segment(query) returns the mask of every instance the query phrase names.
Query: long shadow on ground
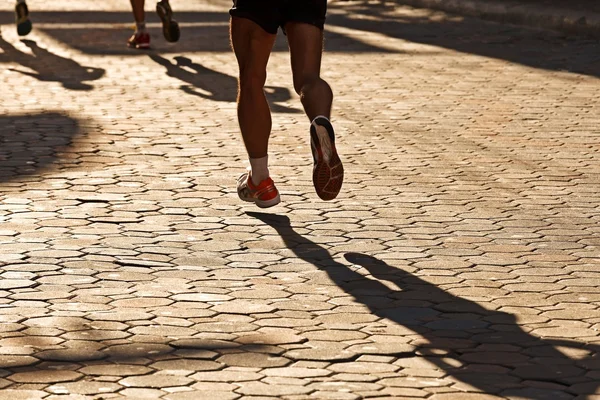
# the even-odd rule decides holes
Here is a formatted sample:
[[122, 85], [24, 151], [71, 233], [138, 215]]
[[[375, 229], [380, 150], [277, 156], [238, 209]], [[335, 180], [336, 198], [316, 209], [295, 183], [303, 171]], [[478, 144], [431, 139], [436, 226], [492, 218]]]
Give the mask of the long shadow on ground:
[[37, 174], [50, 167], [58, 160], [58, 153], [71, 144], [74, 138], [82, 132], [78, 121], [64, 114], [52, 112], [38, 114], [28, 114], [0, 116], [0, 182], [15, 179], [19, 176]]
[[[361, 32], [379, 33], [392, 39], [400, 39], [508, 61], [541, 69], [571, 72], [600, 77], [600, 45], [597, 40], [589, 40], [582, 37], [566, 37], [559, 33], [485, 21], [473, 18], [433, 19], [421, 13], [398, 15], [395, 11], [398, 6], [393, 3], [375, 4], [371, 2], [367, 4], [339, 2], [331, 5], [327, 21], [327, 26], [347, 28]], [[127, 25], [132, 19], [130, 12], [83, 11], [69, 12], [42, 12], [35, 13], [35, 22], [40, 23], [37, 29], [74, 48], [88, 54], [119, 54], [144, 55], [143, 51], [127, 49], [125, 43], [131, 32]], [[210, 52], [231, 52], [227, 24], [230, 16], [225, 12], [179, 12], [176, 17], [182, 24], [182, 37], [178, 43], [168, 44], [163, 40], [159, 28], [151, 27], [153, 49], [162, 53], [203, 51]], [[366, 42], [339, 32], [326, 31], [325, 49], [329, 52], [358, 53], [392, 53], [384, 40], [379, 44]], [[13, 24], [13, 13], [0, 12], [0, 24]], [[284, 36], [280, 35], [274, 51], [288, 51]], [[147, 22], [158, 24], [158, 17], [153, 13], [149, 13]]]
[[382, 34], [392, 39], [401, 39], [413, 42], [437, 46], [466, 53], [504, 60], [541, 69], [571, 72], [600, 77], [600, 43], [596, 40], [587, 39], [582, 37], [567, 37], [557, 32], [533, 29], [514, 25], [489, 22], [474, 18], [448, 19], [434, 20], [422, 14], [399, 15], [393, 12], [398, 6], [392, 3], [378, 4], [359, 4], [339, 5], [334, 8], [346, 11], [331, 13], [327, 20], [327, 24], [365, 32], [373, 32]]
[[[206, 67], [198, 63], [192, 61], [189, 57], [177, 56], [173, 58], [174, 62], [157, 54], [150, 54], [152, 60], [166, 68], [166, 74], [183, 82], [180, 88], [184, 93], [215, 101], [228, 102], [235, 102], [237, 91], [237, 78]], [[292, 97], [289, 89], [282, 87], [266, 86], [265, 91], [273, 112], [286, 113], [298, 113], [301, 111], [278, 103], [289, 101]]]
[[[512, 25], [495, 23], [472, 18], [459, 18], [434, 19], [422, 13], [397, 14], [397, 4], [391, 3], [375, 4], [371, 2], [367, 4], [339, 2], [331, 4], [326, 26], [347, 28], [357, 31], [358, 35], [349, 36], [345, 33], [326, 31], [325, 50], [329, 52], [356, 53], [393, 53], [383, 39], [378, 43], [366, 43], [360, 39], [360, 32], [374, 32], [390, 38], [437, 46], [466, 53], [504, 60], [541, 69], [556, 71], [565, 71], [600, 77], [600, 45], [597, 40], [589, 40], [582, 37], [567, 37], [559, 33]], [[74, 12], [35, 12], [35, 22], [40, 23], [37, 29], [74, 48], [88, 54], [119, 54], [142, 55], [145, 52], [128, 49], [125, 43], [131, 32], [127, 25], [132, 20], [129, 12], [78, 11]], [[151, 27], [153, 49], [162, 53], [175, 52], [181, 53], [198, 51], [213, 52], [231, 52], [227, 24], [230, 16], [225, 12], [179, 12], [176, 17], [182, 24], [182, 37], [178, 43], [168, 44], [163, 40], [159, 28]], [[274, 51], [288, 51], [284, 36], [280, 35]], [[12, 24], [13, 13], [0, 12], [0, 23]], [[153, 13], [149, 13], [148, 22], [158, 24], [158, 17]]]
[[45, 82], [60, 82], [64, 88], [72, 90], [80, 90], [85, 91], [93, 89], [93, 86], [86, 82], [100, 79], [105, 73], [104, 69], [79, 65], [76, 61], [55, 54], [37, 45], [36, 41], [30, 40], [21, 40], [25, 45], [31, 49], [32, 54], [25, 53], [18, 50], [11, 44], [4, 40], [0, 35], [0, 48], [2, 52], [0, 55], [0, 62], [14, 62], [19, 64], [26, 69], [23, 69], [19, 67], [10, 69], [15, 73], [15, 82], [19, 80], [18, 74], [26, 75]]
[[[247, 214], [273, 227], [283, 239], [287, 247], [298, 257], [325, 271], [333, 281], [377, 316], [388, 319], [409, 328], [423, 337], [430, 344], [419, 347], [419, 352], [441, 369], [457, 379], [485, 393], [535, 400], [552, 400], [572, 399], [577, 395], [594, 395], [600, 387], [597, 375], [600, 370], [600, 346], [584, 344], [566, 340], [541, 339], [528, 333], [516, 323], [515, 316], [504, 312], [485, 309], [477, 303], [457, 297], [411, 274], [365, 254], [350, 253], [345, 256], [348, 261], [365, 269], [373, 279], [369, 279], [364, 275], [333, 259], [327, 250], [295, 232], [288, 217], [263, 213], [248, 212]], [[557, 350], [556, 346], [585, 349], [589, 352], [586, 358], [574, 360]], [[383, 281], [396, 285], [400, 290], [390, 289]]]
[[[125, 44], [132, 32], [133, 19], [130, 12], [88, 11], [58, 12], [36, 11], [31, 9], [34, 24], [34, 28], [79, 51], [88, 54], [115, 55], [147, 55], [145, 51], [130, 49]], [[231, 52], [228, 23], [230, 15], [226, 12], [179, 12], [175, 10], [176, 18], [181, 25], [181, 39], [176, 43], [167, 43], [162, 36], [157, 15], [153, 13], [146, 14], [151, 36], [151, 48], [162, 53], [176, 52], [180, 53], [193, 52]], [[339, 52], [385, 53], [390, 51], [385, 48], [350, 38], [345, 35], [329, 32], [325, 46], [328, 51]], [[0, 11], [0, 24], [14, 24], [14, 14]], [[280, 34], [273, 51], [287, 51], [287, 45], [283, 35]]]

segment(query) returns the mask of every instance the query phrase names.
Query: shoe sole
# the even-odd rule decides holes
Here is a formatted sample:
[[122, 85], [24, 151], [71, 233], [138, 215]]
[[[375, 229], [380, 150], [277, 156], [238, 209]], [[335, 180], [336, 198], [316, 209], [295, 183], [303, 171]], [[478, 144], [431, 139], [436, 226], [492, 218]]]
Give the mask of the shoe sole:
[[274, 198], [272, 199], [267, 201], [255, 199], [251, 200], [253, 202], [260, 208], [269, 208], [274, 206], [280, 203], [280, 196], [279, 194]]
[[340, 191], [343, 183], [344, 173], [344, 169], [335, 147], [333, 126], [326, 119], [321, 119], [311, 124], [311, 148], [313, 155], [314, 162], [313, 175], [313, 182], [317, 195], [323, 200], [332, 200], [336, 198]]
[[239, 195], [239, 193], [238, 192], [238, 197], [242, 200], [246, 202], [250, 202], [254, 203], [260, 208], [267, 208], [272, 207], [280, 203], [280, 196], [279, 194], [274, 198], [270, 200], [263, 200], [252, 198], [246, 198]]
[[136, 44], [129, 44], [128, 42], [128, 47], [131, 48], [143, 50], [147, 50], [150, 49], [150, 44], [144, 44], [140, 45]]
[[32, 28], [32, 24], [29, 18], [29, 14], [27, 5], [25, 3], [21, 3], [16, 6], [15, 11], [17, 18], [16, 17], [17, 32], [19, 36], [25, 36], [31, 32]]
[[177, 42], [180, 37], [180, 31], [178, 23], [172, 19], [167, 10], [163, 6], [158, 3], [156, 7], [156, 11], [162, 23], [162, 28], [163, 34], [165, 38], [168, 42]]

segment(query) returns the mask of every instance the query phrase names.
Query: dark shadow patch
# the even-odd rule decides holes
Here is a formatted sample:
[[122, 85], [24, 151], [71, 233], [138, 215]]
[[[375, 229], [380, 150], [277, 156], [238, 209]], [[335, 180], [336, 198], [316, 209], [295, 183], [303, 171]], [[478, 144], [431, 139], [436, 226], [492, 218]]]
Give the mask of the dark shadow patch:
[[[73, 48], [87, 54], [114, 55], [145, 55], [146, 51], [128, 48], [126, 42], [132, 33], [133, 18], [130, 12], [84, 11], [62, 12], [38, 11], [32, 10], [32, 18], [34, 18], [34, 29], [45, 33]], [[166, 43], [159, 27], [150, 26], [151, 48], [163, 54], [171, 52], [183, 53], [192, 52], [231, 52], [229, 37], [229, 14], [225, 12], [184, 12], [178, 13], [176, 9], [176, 20], [180, 23], [181, 37], [177, 43]], [[332, 52], [368, 52], [389, 53], [390, 50], [355, 40], [344, 35], [328, 32], [325, 49]], [[284, 35], [280, 33], [273, 51], [287, 51], [287, 45]], [[0, 24], [14, 24], [14, 16], [7, 12], [0, 12]], [[147, 12], [147, 24], [158, 24], [160, 21], [156, 13]], [[78, 25], [69, 27], [69, 23]], [[90, 24], [89, 28], [84, 24]]]
[[59, 153], [72, 144], [73, 139], [81, 133], [80, 123], [76, 119], [60, 113], [52, 112], [37, 114], [9, 115], [0, 117], [0, 182], [18, 179], [19, 176], [39, 174], [45, 170], [51, 168], [59, 159]]
[[600, 77], [600, 46], [597, 40], [565, 35], [557, 32], [542, 30], [507, 24], [500, 24], [469, 17], [454, 19], [433, 20], [429, 18], [406, 15], [400, 17], [391, 13], [398, 6], [392, 3], [384, 4], [351, 4], [342, 6], [346, 12], [330, 14], [326, 24], [367, 32], [377, 32], [392, 38], [441, 47], [458, 51], [507, 61], [546, 70], [565, 71]]
[[[32, 54], [24, 53], [16, 49], [13, 45], [6, 41], [0, 36], [0, 48], [3, 52], [0, 56], [0, 62], [15, 62], [28, 69], [14, 68], [9, 69], [14, 72], [32, 77], [40, 81], [49, 82], [60, 82], [64, 88], [71, 90], [80, 90], [85, 91], [92, 90], [93, 86], [87, 82], [100, 79], [105, 73], [104, 69], [79, 65], [76, 61], [71, 59], [62, 57], [47, 50], [37, 45], [36, 41], [30, 40], [21, 40], [25, 45], [31, 49]], [[19, 80], [18, 75], [15, 75], [15, 80]]]
[[[180, 88], [185, 93], [206, 99], [221, 102], [235, 102], [237, 91], [237, 78], [206, 67], [198, 63], [194, 62], [189, 57], [179, 56], [174, 57], [172, 61], [157, 54], [150, 54], [152, 60], [166, 68], [166, 75], [178, 79], [184, 83]], [[286, 102], [292, 98], [290, 91], [286, 88], [271, 86], [266, 86], [265, 91], [272, 111], [282, 113], [300, 113], [300, 110], [288, 107], [279, 103]]]
[[[486, 393], [534, 400], [561, 399], [573, 399], [576, 394], [595, 394], [600, 387], [600, 382], [593, 377], [600, 372], [600, 346], [565, 340], [543, 339], [530, 334], [517, 324], [514, 315], [499, 311], [486, 309], [477, 303], [453, 295], [418, 277], [366, 254], [350, 253], [345, 255], [346, 260], [369, 273], [364, 274], [334, 260], [326, 249], [295, 232], [287, 216], [253, 212], [246, 212], [251, 216], [273, 227], [283, 239], [287, 247], [299, 258], [326, 272], [337, 285], [370, 310], [373, 314], [400, 324], [421, 335], [428, 344], [419, 346], [418, 353], [453, 377]], [[590, 355], [580, 360], [572, 359], [557, 350], [557, 346], [586, 349]], [[530, 386], [532, 380], [550, 384], [546, 389], [542, 385]], [[391, 289], [384, 281], [391, 283], [401, 290]], [[569, 387], [576, 384], [578, 389], [572, 392]]]

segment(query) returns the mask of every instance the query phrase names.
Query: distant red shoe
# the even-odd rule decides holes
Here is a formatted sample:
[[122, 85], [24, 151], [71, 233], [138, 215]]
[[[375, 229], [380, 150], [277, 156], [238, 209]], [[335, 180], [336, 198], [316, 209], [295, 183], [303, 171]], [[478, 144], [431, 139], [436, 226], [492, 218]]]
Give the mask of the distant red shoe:
[[149, 49], [150, 47], [150, 36], [149, 34], [144, 32], [145, 33], [136, 33], [128, 40], [127, 44], [130, 48], [143, 49]]
[[265, 179], [255, 186], [249, 176], [249, 172], [247, 172], [238, 178], [237, 189], [238, 195], [241, 200], [249, 202], [254, 202], [259, 208], [266, 208], [274, 206], [280, 202], [280, 195], [271, 178]]

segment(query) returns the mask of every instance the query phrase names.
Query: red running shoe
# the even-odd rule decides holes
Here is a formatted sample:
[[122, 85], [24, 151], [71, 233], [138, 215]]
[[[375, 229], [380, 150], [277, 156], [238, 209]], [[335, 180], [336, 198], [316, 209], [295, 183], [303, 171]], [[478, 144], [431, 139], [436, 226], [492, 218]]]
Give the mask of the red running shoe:
[[343, 183], [344, 171], [342, 163], [337, 153], [335, 146], [335, 140], [333, 127], [328, 119], [320, 116], [314, 119], [311, 125], [310, 131], [311, 135], [311, 148], [314, 160], [313, 177], [313, 182], [317, 195], [324, 200], [332, 200], [336, 198], [340, 191]]
[[127, 43], [129, 47], [139, 49], [149, 49], [150, 47], [150, 35], [146, 32], [142, 32], [144, 33], [137, 32], [139, 33], [136, 33], [129, 39]]
[[237, 187], [238, 196], [242, 201], [253, 202], [260, 208], [266, 208], [274, 206], [280, 202], [280, 196], [278, 191], [274, 184], [273, 180], [270, 177], [262, 181], [256, 186], [253, 184], [248, 171], [238, 178]]

